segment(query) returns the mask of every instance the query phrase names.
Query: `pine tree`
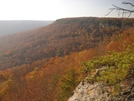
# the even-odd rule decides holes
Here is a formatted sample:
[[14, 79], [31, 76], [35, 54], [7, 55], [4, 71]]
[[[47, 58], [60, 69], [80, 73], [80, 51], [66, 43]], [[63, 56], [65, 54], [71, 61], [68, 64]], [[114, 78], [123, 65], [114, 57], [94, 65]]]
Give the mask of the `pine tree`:
[[60, 86], [61, 90], [60, 94], [59, 101], [65, 101], [68, 97], [69, 99], [69, 95], [70, 97], [73, 93], [73, 91], [78, 84], [79, 82], [78, 81], [78, 77], [77, 79], [78, 74], [74, 68], [69, 68], [71, 69], [67, 70], [67, 72], [66, 72], [64, 77], [61, 78], [61, 81]]

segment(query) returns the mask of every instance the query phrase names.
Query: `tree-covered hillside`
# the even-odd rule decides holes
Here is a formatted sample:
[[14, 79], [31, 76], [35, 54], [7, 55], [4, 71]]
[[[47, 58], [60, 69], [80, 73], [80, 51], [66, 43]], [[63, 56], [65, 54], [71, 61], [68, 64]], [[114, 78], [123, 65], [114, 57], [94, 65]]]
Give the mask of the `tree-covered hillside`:
[[[68, 55], [72, 52], [77, 52], [91, 48], [94, 48], [100, 45], [100, 43], [104, 43], [103, 46], [109, 43], [113, 35], [116, 36], [122, 32], [122, 31], [128, 27], [134, 26], [133, 25], [134, 19], [127, 19], [107, 18], [72, 18], [68, 19], [61, 19], [48, 26], [36, 29], [22, 33], [13, 34], [0, 37], [0, 49], [1, 47], [0, 54], [0, 69], [13, 68], [11, 67], [18, 66], [24, 64], [28, 64], [41, 59], [54, 57], [57, 56], [63, 56]], [[125, 23], [125, 28], [124, 26]]]
[[[82, 63], [99, 56], [106, 55], [109, 51], [113, 51], [121, 52], [126, 51], [126, 47], [130, 45], [131, 46], [134, 41], [133, 36], [134, 38], [134, 29], [130, 26], [133, 26], [134, 19], [126, 19], [104, 18], [72, 18], [68, 19], [61, 19], [48, 26], [40, 28], [30, 31], [23, 33], [21, 33], [0, 37], [0, 100], [3, 101], [57, 101], [61, 96], [63, 100], [67, 99], [70, 94], [66, 96], [66, 92], [65, 92], [63, 97], [61, 93], [62, 92], [61, 85], [64, 90], [64, 88], [64, 78], [73, 77], [75, 76], [67, 76], [68, 68], [73, 68], [71, 75], [75, 75], [77, 83], [73, 85], [76, 86], [81, 78], [84, 78], [85, 74], [78, 73], [79, 69], [83, 67], [89, 74], [91, 69], [87, 69], [82, 66]], [[120, 22], [120, 24], [126, 23], [125, 27], [121, 26], [116, 22]], [[71, 92], [75, 88], [70, 86], [70, 91], [66, 91]], [[108, 56], [106, 60], [106, 63], [108, 63]], [[101, 57], [102, 63], [105, 62]], [[95, 64], [97, 69], [98, 65], [99, 64]], [[73, 74], [73, 70], [77, 75]], [[108, 24], [112, 22], [114, 24]], [[119, 61], [114, 61], [117, 63]], [[131, 47], [129, 47], [130, 51]]]
[[[68, 71], [66, 74], [68, 78], [64, 77], [61, 79], [63, 79], [61, 82], [61, 93], [60, 100], [58, 101], [63, 101], [68, 98], [71, 97], [74, 89], [65, 89], [68, 88], [76, 88], [70, 83], [74, 81], [73, 78], [76, 81], [79, 81], [79, 79], [82, 75], [81, 83], [82, 81], [84, 86], [84, 81], [83, 81], [86, 77], [86, 81], [92, 85], [97, 82], [108, 88], [109, 93], [108, 93], [110, 97], [111, 95], [111, 99], [116, 96], [117, 98], [120, 94], [122, 100], [120, 101], [127, 101], [129, 100], [125, 100], [130, 96], [132, 98], [134, 85], [132, 80], [134, 80], [134, 34], [134, 30], [133, 28], [129, 28], [131, 29], [125, 31], [116, 38], [109, 43], [105, 48], [107, 52], [106, 53], [104, 56], [98, 56], [93, 58], [88, 61], [82, 62], [82, 68], [80, 68], [79, 76], [70, 76], [71, 71], [72, 72], [71, 70], [69, 74]], [[125, 94], [125, 90], [123, 93], [123, 89], [121, 85], [123, 85], [128, 88], [129, 88], [130, 91], [126, 91], [129, 93]], [[75, 73], [77, 71], [74, 71], [75, 75], [76, 74], [79, 72]], [[76, 82], [75, 82], [75, 84], [79, 84]]]

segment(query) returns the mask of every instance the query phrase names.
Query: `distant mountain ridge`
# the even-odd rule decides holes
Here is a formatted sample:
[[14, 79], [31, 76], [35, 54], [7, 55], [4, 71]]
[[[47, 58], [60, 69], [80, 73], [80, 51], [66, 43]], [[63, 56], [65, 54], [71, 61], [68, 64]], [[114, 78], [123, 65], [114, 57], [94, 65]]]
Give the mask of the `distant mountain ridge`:
[[33, 30], [32, 29], [44, 26], [51, 24], [53, 21], [42, 21], [38, 20], [40, 21], [36, 20], [0, 20], [0, 35], [9, 34], [16, 33], [29, 30]]

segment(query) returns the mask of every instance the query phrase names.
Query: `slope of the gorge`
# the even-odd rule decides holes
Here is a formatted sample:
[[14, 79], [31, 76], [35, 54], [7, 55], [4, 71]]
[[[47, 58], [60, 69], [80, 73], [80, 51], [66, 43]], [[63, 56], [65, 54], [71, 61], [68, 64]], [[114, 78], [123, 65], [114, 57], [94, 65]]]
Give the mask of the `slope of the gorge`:
[[115, 36], [123, 30], [133, 25], [134, 19], [128, 19], [106, 18], [72, 18], [68, 19], [60, 19], [56, 21], [52, 24], [45, 27], [39, 28], [29, 31], [26, 32], [9, 35], [7, 35], [0, 37], [0, 69], [13, 68], [11, 67], [18, 66], [24, 64], [28, 64], [41, 59], [54, 57], [57, 56], [62, 56], [70, 54], [72, 52], [77, 52], [91, 48], [94, 48], [98, 46], [98, 44], [105, 40], [104, 45], [105, 45], [111, 40], [111, 36], [115, 35]]
[[[131, 44], [133, 41], [133, 35], [129, 33], [132, 30], [125, 30], [132, 25], [133, 19], [129, 19], [125, 20], [124, 19], [102, 18], [72, 18], [70, 19], [61, 19], [48, 26], [40, 28], [30, 31], [24, 33], [20, 33], [12, 35], [4, 36], [0, 38], [0, 69], [1, 67], [0, 74], [0, 101], [57, 101], [61, 101], [61, 90], [60, 86], [62, 83], [61, 81], [62, 77], [66, 77], [66, 70], [71, 67], [78, 71], [78, 68], [82, 68], [82, 62], [87, 61], [91, 59], [96, 56], [100, 56], [102, 51], [103, 54], [106, 46], [106, 50], [118, 50], [117, 46], [121, 48], [125, 46], [120, 40], [125, 39], [125, 44]], [[122, 35], [121, 32], [126, 33], [121, 37], [118, 36]], [[122, 26], [119, 26], [119, 21]], [[67, 96], [63, 101], [69, 97]], [[125, 23], [125, 27], [122, 25]]]
[[81, 82], [76, 88], [71, 96], [68, 100], [69, 101], [134, 101], [134, 29], [132, 28], [130, 29], [125, 31], [115, 39], [113, 40], [107, 45], [106, 50], [109, 51], [116, 51], [117, 53], [114, 52], [106, 55], [107, 56], [99, 57], [98, 59], [90, 60], [84, 64], [83, 69], [84, 71], [88, 71], [88, 75]]
[[86, 61], [97, 55], [96, 50], [92, 49], [88, 49], [90, 50], [85, 50], [77, 53], [73, 53], [70, 55], [69, 55], [62, 57], [56, 57], [49, 59], [51, 60], [45, 59], [39, 60], [34, 62], [30, 64], [25, 64], [8, 69], [4, 70], [5, 71], [0, 71], [0, 100], [3, 101], [58, 101], [59, 97], [60, 90], [59, 83], [60, 85], [59, 81], [63, 75], [64, 75], [66, 70], [71, 67], [75, 67], [77, 69], [81, 67], [81, 61]]

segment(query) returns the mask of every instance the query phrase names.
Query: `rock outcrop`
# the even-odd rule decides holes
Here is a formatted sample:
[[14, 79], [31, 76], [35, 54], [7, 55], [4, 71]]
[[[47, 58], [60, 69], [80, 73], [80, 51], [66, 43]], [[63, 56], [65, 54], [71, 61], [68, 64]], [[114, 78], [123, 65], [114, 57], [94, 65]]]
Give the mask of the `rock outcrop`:
[[88, 81], [86, 80], [82, 81], [76, 88], [74, 91], [74, 94], [67, 100], [70, 101], [134, 101], [134, 79], [133, 77], [128, 79], [127, 79], [123, 81], [120, 85], [121, 92], [119, 93], [121, 94], [117, 94], [113, 95], [112, 91], [112, 87], [114, 86], [106, 86], [101, 84], [97, 82], [93, 83], [95, 84], [88, 83]]

